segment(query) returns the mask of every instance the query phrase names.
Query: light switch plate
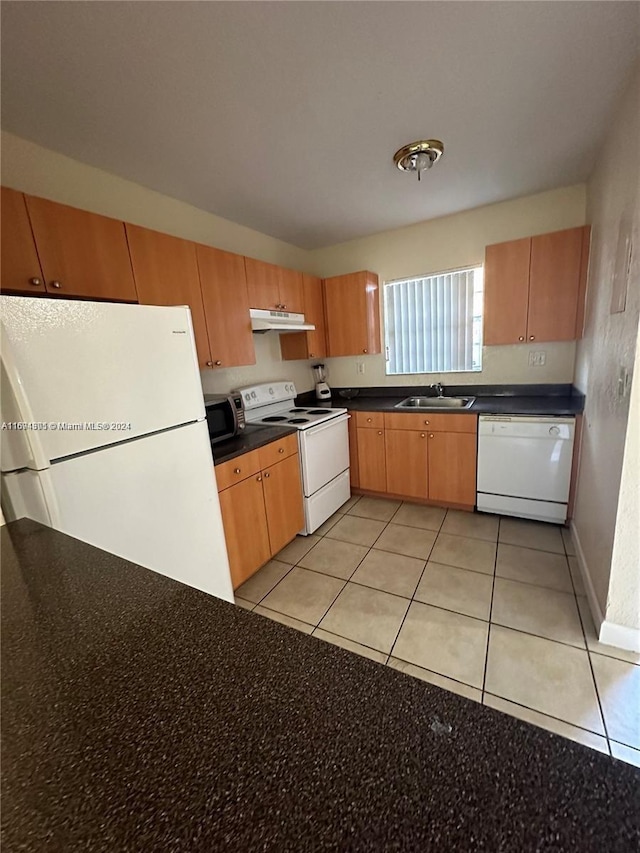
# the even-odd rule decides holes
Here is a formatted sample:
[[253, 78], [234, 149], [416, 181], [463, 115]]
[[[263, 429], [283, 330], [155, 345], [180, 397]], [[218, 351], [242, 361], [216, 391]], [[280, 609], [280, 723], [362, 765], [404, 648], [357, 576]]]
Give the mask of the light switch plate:
[[357, 374], [360, 375], [364, 375], [365, 373], [365, 363], [363, 362], [357, 362]]
[[546, 351], [529, 351], [529, 366], [544, 366], [546, 362]]

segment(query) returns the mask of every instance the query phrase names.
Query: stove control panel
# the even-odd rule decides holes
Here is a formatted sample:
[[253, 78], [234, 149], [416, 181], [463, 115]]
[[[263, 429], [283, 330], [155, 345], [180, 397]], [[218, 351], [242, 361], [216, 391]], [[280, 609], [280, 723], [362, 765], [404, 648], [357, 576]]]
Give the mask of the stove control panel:
[[270, 404], [292, 400], [297, 396], [297, 393], [294, 382], [285, 380], [271, 383], [265, 383], [236, 389], [233, 393], [241, 394], [244, 402], [245, 410], [249, 410]]

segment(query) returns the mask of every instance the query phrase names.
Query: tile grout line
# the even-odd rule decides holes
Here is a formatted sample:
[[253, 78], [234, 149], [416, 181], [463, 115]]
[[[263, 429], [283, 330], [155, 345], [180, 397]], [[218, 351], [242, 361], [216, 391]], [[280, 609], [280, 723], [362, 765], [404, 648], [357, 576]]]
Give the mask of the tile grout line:
[[449, 510], [446, 508], [442, 521], [434, 539], [434, 541], [425, 560], [425, 564], [421, 573], [420, 577], [412, 595], [405, 613], [390, 649], [389, 654], [389, 659], [393, 656], [393, 652], [407, 617], [412, 605], [415, 601], [415, 594], [425, 573], [429, 560], [429, 558], [435, 546], [438, 536], [443, 525]]
[[500, 539], [500, 529], [502, 517], [498, 515], [498, 527], [496, 541], [496, 547], [494, 559], [494, 568], [493, 572], [491, 598], [489, 612], [489, 618], [483, 675], [481, 695], [481, 703], [484, 705], [487, 672], [488, 666], [489, 646], [490, 642], [494, 599], [497, 571], [498, 552]]

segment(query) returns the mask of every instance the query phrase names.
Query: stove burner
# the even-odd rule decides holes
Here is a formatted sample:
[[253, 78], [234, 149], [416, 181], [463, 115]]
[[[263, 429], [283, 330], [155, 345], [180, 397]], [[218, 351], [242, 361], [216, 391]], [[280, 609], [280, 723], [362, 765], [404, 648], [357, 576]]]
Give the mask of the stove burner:
[[262, 419], [262, 422], [267, 423], [278, 422], [282, 422], [287, 420], [288, 419], [284, 416], [270, 416]]
[[306, 418], [295, 418], [289, 420], [288, 423], [293, 424], [301, 424], [308, 423], [310, 419]]
[[302, 408], [294, 408], [288, 411], [291, 413], [301, 413], [306, 412], [306, 409]]
[[329, 413], [332, 411], [328, 409], [310, 409], [312, 410], [308, 410], [308, 414], [317, 415], [322, 414]]

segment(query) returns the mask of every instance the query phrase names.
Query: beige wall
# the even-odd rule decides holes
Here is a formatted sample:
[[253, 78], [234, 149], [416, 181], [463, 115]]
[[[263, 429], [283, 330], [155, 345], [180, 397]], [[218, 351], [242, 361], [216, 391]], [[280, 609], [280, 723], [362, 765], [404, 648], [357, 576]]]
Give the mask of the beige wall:
[[[629, 395], [620, 397], [618, 379], [621, 366], [633, 372], [640, 311], [640, 152], [640, 67], [623, 98], [611, 124], [599, 164], [588, 185], [588, 218], [592, 225], [592, 234], [585, 336], [577, 348], [576, 382], [586, 393], [585, 417], [574, 521], [576, 537], [593, 595], [592, 606], [600, 611], [596, 616], [630, 628], [640, 628], [640, 610], [638, 595], [640, 567], [637, 558], [637, 540], [639, 526], [637, 492], [635, 510], [621, 506], [617, 529], [616, 522], [623, 463], [633, 466], [633, 451], [630, 444], [628, 460], [625, 454], [625, 441], [638, 441], [639, 422], [629, 423]], [[613, 275], [618, 249], [620, 222], [627, 219], [632, 221], [635, 246], [625, 312], [610, 314]], [[631, 536], [636, 538], [636, 551], [622, 546]], [[612, 571], [614, 536], [622, 538], [616, 548], [616, 560]], [[631, 482], [627, 484], [633, 493], [633, 473]]]
[[[310, 252], [313, 271], [324, 277], [364, 269], [372, 270], [380, 276], [380, 282], [483, 263], [485, 245], [585, 224], [585, 186], [578, 185], [496, 204], [351, 241]], [[484, 348], [482, 373], [424, 374], [409, 376], [386, 376], [384, 355], [328, 360], [330, 382], [337, 386], [390, 385], [422, 385], [437, 381], [454, 384], [573, 382], [575, 344], [544, 343], [534, 349], [546, 351], [546, 366], [528, 367], [529, 345]], [[364, 377], [357, 372], [357, 361], [365, 363]], [[415, 189], [428, 192], [428, 178], [425, 185]]]

